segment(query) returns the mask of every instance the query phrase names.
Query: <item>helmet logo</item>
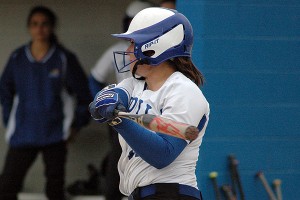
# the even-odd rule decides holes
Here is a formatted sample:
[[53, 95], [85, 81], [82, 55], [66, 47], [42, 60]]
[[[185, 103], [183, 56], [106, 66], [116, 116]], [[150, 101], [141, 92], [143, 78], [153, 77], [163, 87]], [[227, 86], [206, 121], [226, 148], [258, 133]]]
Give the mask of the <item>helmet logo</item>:
[[143, 46], [145, 50], [152, 46], [153, 44], [157, 44], [159, 40], [159, 38], [155, 39], [151, 41]]

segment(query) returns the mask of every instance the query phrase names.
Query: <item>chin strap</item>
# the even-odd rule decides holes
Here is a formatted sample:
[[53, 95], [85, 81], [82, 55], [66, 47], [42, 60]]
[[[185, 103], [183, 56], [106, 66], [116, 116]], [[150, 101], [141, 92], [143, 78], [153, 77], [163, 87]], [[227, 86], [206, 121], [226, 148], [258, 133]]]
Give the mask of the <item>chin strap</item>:
[[136, 73], [138, 66], [138, 65], [149, 64], [149, 61], [146, 59], [140, 59], [142, 60], [138, 60], [135, 64], [132, 71], [132, 75], [135, 79], [140, 80], [145, 80], [145, 77], [141, 77], [143, 76], [139, 77], [136, 77], [135, 73]]

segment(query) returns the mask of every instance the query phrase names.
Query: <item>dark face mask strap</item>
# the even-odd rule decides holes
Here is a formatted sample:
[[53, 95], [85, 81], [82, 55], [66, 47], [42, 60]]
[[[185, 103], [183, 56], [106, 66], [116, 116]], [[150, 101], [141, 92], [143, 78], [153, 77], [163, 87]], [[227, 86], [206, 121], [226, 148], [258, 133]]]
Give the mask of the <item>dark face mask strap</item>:
[[138, 60], [135, 64], [132, 71], [132, 75], [135, 79], [140, 80], [145, 80], [145, 77], [136, 77], [135, 74], [137, 70], [138, 66], [138, 65], [149, 64], [149, 61], [145, 59], [140, 59], [142, 60]]

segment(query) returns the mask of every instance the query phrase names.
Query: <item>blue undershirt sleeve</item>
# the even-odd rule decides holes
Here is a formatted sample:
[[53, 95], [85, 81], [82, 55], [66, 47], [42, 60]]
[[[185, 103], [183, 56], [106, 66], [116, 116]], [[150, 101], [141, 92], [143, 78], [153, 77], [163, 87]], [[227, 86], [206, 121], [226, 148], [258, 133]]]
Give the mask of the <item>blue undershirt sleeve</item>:
[[128, 119], [122, 119], [123, 122], [113, 127], [125, 140], [129, 145], [135, 152], [137, 154], [144, 160], [151, 165], [158, 169], [164, 168], [173, 162], [183, 150], [187, 146], [187, 142], [185, 140], [174, 137], [164, 134], [160, 133], [156, 133], [151, 131]]

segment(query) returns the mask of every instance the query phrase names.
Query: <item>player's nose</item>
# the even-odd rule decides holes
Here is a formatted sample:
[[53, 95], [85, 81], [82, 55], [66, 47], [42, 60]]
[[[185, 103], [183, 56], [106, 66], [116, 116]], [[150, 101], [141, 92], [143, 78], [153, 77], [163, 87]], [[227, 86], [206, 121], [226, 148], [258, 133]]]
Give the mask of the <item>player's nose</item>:
[[126, 51], [127, 52], [133, 52], [134, 44], [135, 43], [131, 43], [128, 47]]

